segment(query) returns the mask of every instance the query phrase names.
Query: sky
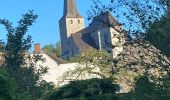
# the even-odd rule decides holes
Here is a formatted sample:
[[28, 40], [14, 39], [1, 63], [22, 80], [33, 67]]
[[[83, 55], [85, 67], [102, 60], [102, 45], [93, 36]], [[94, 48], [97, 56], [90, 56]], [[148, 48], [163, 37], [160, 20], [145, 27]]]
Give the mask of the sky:
[[[38, 18], [34, 24], [29, 28], [28, 32], [33, 38], [34, 43], [40, 43], [42, 47], [47, 44], [54, 44], [60, 40], [59, 24], [58, 22], [62, 16], [63, 14], [63, 5], [64, 0], [1, 0], [0, 13], [0, 19], [7, 19], [11, 22], [12, 22], [15, 27], [17, 26], [17, 21], [18, 21], [22, 18], [22, 14], [24, 14], [28, 12], [29, 10], [33, 10], [35, 15], [36, 13], [38, 16]], [[89, 22], [87, 20], [87, 13], [86, 15], [87, 10], [89, 10], [92, 3], [92, 1], [90, 0], [77, 0], [77, 4], [78, 8], [80, 14], [85, 17], [85, 25], [87, 26]], [[6, 40], [6, 35], [7, 33], [4, 27], [5, 26], [0, 25], [0, 41], [2, 38], [5, 42]]]

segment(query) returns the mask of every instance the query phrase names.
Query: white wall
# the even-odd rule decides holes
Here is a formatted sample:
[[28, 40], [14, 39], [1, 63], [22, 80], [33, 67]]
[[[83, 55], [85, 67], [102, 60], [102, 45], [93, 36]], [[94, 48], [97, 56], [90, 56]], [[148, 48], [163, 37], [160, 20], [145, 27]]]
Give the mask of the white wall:
[[47, 74], [43, 76], [43, 79], [47, 81], [48, 82], [52, 82], [57, 85], [58, 82], [60, 77], [62, 76], [64, 72], [71, 70], [75, 69], [74, 68], [74, 66], [78, 65], [76, 63], [62, 64], [58, 65], [60, 64], [56, 64], [58, 63], [56, 62], [46, 54], [42, 54], [42, 57], [46, 59], [46, 61], [44, 62], [39, 61], [36, 65], [38, 69], [39, 67], [39, 66], [43, 65], [44, 67], [48, 67], [49, 69], [48, 68], [48, 72]]
[[[62, 77], [64, 73], [68, 71], [73, 71], [78, 65], [79, 67], [78, 63], [74, 63], [60, 64], [60, 65], [51, 58], [46, 54], [42, 54], [42, 57], [46, 59], [46, 61], [44, 62], [40, 62], [40, 60], [37, 64], [37, 68], [39, 68], [39, 66], [43, 65], [45, 67], [47, 66], [49, 69], [47, 74], [43, 76], [43, 78], [45, 81], [54, 83], [56, 86], [56, 87], [66, 84], [73, 79], [74, 79], [78, 76], [76, 75], [77, 76], [68, 75], [70, 77], [67, 77], [67, 80], [66, 80], [60, 84], [58, 83], [62, 81], [63, 81]], [[88, 79], [93, 78], [98, 76], [90, 74], [85, 73], [85, 74], [79, 76], [78, 79], [80, 80], [84, 79]], [[98, 69], [95, 69], [95, 71], [98, 71]]]

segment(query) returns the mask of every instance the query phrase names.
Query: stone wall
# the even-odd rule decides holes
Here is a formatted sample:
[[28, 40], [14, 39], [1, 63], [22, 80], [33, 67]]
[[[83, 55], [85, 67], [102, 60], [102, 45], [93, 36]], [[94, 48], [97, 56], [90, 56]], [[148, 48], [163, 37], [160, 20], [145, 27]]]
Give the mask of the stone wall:
[[66, 18], [66, 25], [67, 33], [67, 37], [68, 37], [72, 36], [70, 35], [76, 33], [80, 31], [85, 28], [84, 23], [84, 18]]
[[62, 19], [59, 21], [60, 31], [61, 45], [61, 56], [62, 58], [65, 53], [66, 53], [67, 49], [68, 47], [69, 49], [68, 45], [69, 41], [68, 42], [67, 36], [66, 23], [65, 19]]
[[122, 36], [122, 33], [117, 32], [115, 29], [111, 28], [110, 29], [111, 38], [112, 50], [112, 54], [113, 58], [116, 58], [123, 50], [123, 45], [125, 42], [124, 36]]
[[74, 34], [85, 28], [84, 23], [84, 19], [83, 17], [77, 18], [69, 18], [65, 17], [67, 18], [62, 18], [60, 21], [60, 31], [61, 45], [61, 49], [62, 53], [61, 51], [62, 55], [61, 54], [62, 58], [66, 59], [68, 57], [65, 57], [65, 55], [70, 54], [70, 50], [68, 50], [72, 48], [70, 47], [76, 47], [72, 45], [74, 45], [72, 42], [74, 41], [70, 41], [73, 39], [70, 39], [71, 34]]
[[112, 52], [113, 56], [113, 58], [117, 57], [118, 53], [119, 55], [121, 51], [122, 53], [123, 48], [122, 46], [124, 42], [124, 38], [122, 36], [121, 38], [121, 33], [117, 32], [116, 30], [111, 27], [106, 27], [108, 28], [102, 28], [95, 31], [91, 33], [90, 32], [92, 39], [93, 37], [93, 39], [95, 43], [98, 47], [99, 50], [105, 50], [109, 52]]
[[100, 48], [99, 43], [99, 31], [93, 31], [95, 32], [91, 32], [90, 34], [94, 42], [97, 47], [98, 50]]
[[78, 47], [72, 37], [68, 38], [66, 41], [65, 39], [65, 44], [66, 42], [68, 43], [64, 46], [63, 47], [62, 49], [64, 49], [62, 52], [62, 58], [65, 59], [72, 57], [78, 54], [80, 51], [79, 47]]
[[110, 52], [112, 51], [111, 46], [112, 43], [111, 38], [111, 31], [110, 33], [111, 29], [112, 28], [103, 28], [99, 29], [91, 33], [90, 32], [91, 36], [98, 47], [99, 51], [100, 50], [102, 49], [107, 51]]
[[101, 48], [109, 52], [111, 52], [111, 37], [110, 28], [103, 28], [101, 29], [100, 30], [100, 34], [101, 44]]

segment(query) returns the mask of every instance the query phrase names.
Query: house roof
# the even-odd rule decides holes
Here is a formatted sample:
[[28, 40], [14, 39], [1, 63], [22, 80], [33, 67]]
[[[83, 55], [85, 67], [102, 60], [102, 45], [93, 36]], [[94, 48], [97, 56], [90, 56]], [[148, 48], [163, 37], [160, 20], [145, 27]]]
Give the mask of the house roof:
[[57, 57], [54, 53], [49, 53], [51, 54], [47, 53], [44, 49], [42, 49], [42, 53], [46, 54], [56, 62], [59, 64], [64, 64], [68, 62], [66, 61], [61, 58]]
[[[98, 47], [95, 43], [90, 34], [95, 31], [103, 28], [112, 27], [117, 31], [119, 31], [116, 28], [116, 26], [121, 26], [121, 24], [114, 19], [110, 12], [106, 12], [93, 18], [92, 23], [89, 25], [90, 26], [76, 33], [71, 35], [71, 36], [73, 39], [73, 40], [76, 44], [81, 50], [92, 48], [94, 49], [98, 49]], [[124, 37], [128, 38], [127, 35]]]
[[115, 18], [114, 19], [111, 13], [107, 11], [108, 12], [105, 12], [93, 18], [92, 22], [86, 30], [87, 33], [89, 33], [97, 30], [103, 28], [109, 27], [113, 27], [114, 28], [116, 26], [120, 26], [122, 25], [118, 22], [117, 22]]
[[[78, 47], [78, 48], [82, 50], [87, 49], [94, 48], [91, 46], [87, 43], [85, 42], [87, 41], [83, 41], [83, 36], [82, 38], [83, 34], [84, 33], [75, 33], [77, 34], [72, 34], [72, 36], [71, 36], [73, 40]], [[91, 40], [90, 39], [90, 41], [91, 41]]]

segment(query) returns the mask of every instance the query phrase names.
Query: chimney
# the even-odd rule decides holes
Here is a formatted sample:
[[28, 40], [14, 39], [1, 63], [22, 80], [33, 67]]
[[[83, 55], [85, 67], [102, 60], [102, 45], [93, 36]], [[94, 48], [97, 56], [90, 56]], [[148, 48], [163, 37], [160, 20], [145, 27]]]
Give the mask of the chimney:
[[35, 43], [37, 44], [34, 44], [34, 54], [39, 54], [41, 52], [41, 48], [39, 43]]

